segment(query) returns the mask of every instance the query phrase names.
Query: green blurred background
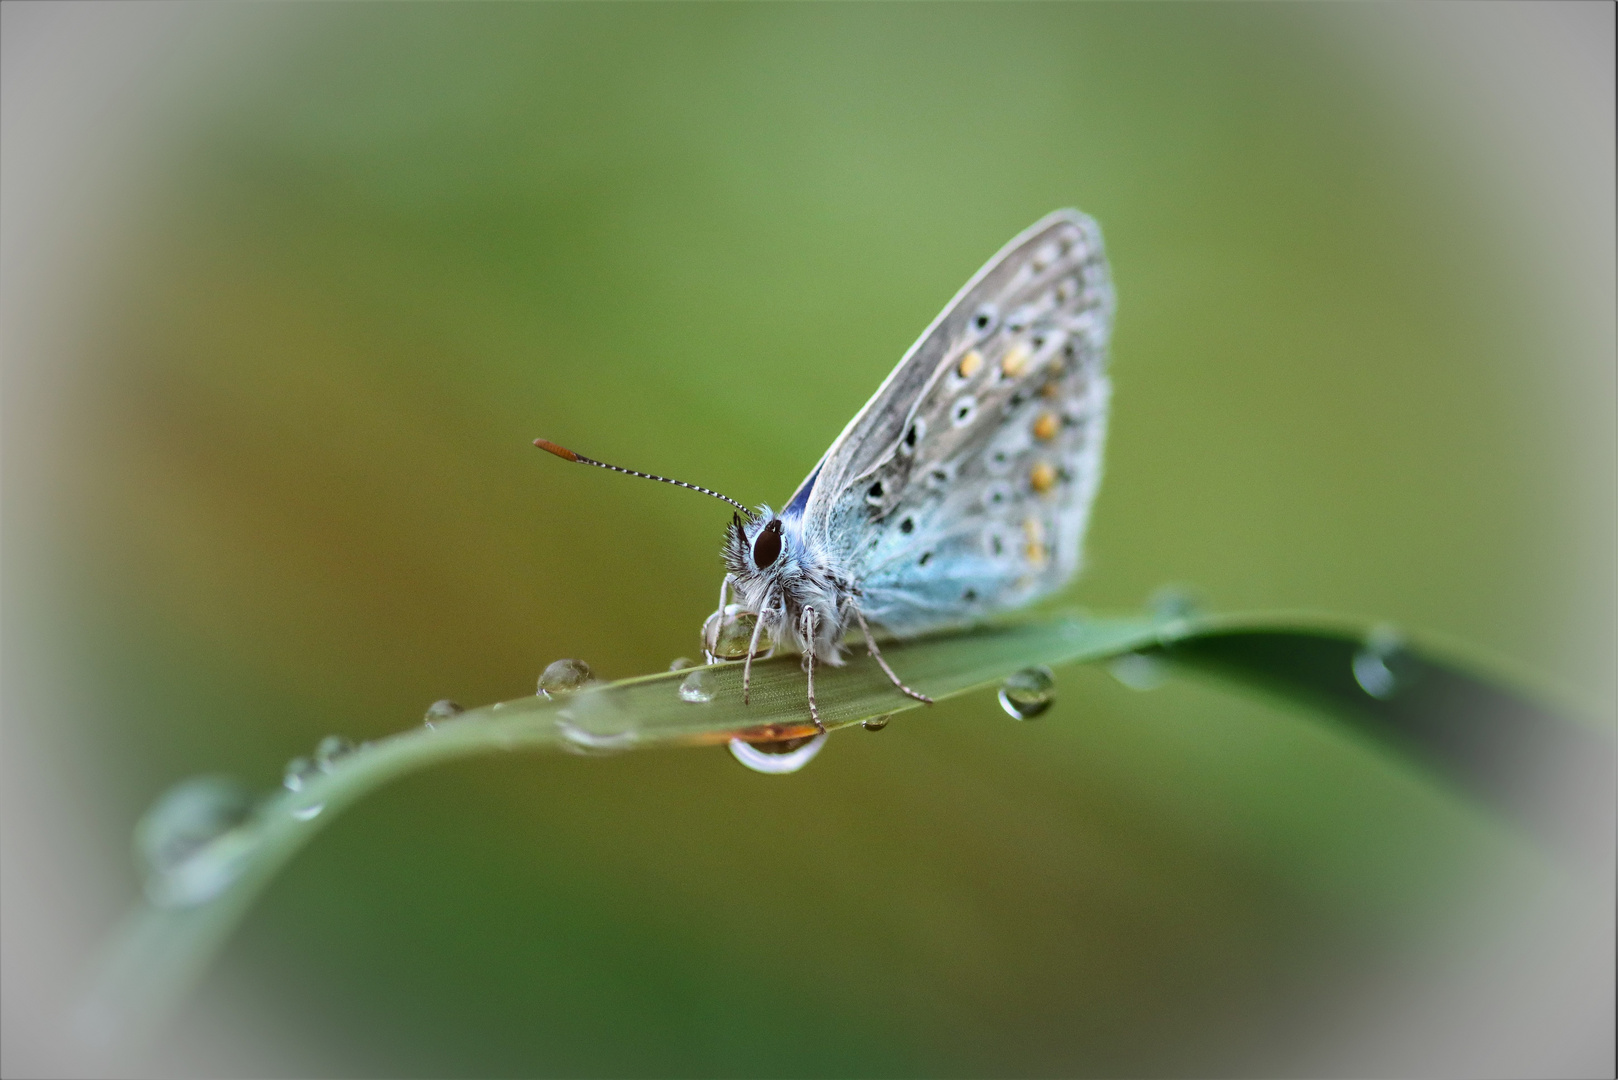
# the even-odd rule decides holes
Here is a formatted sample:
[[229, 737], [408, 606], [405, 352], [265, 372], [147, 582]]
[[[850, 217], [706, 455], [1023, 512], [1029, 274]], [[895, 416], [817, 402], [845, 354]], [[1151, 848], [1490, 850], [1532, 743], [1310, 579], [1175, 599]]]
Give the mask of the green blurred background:
[[[702, 497], [563, 466], [528, 446], [540, 434], [611, 461], [691, 479], [752, 502], [783, 499], [945, 301], [1009, 237], [1052, 208], [1077, 205], [1103, 225], [1118, 289], [1112, 436], [1084, 574], [1063, 603], [1134, 610], [1163, 582], [1189, 582], [1216, 610], [1326, 609], [1443, 635], [1597, 716], [1612, 707], [1611, 327], [1567, 281], [1601, 288], [1478, 161], [1475, 139], [1400, 53], [1444, 38], [1392, 10], [1219, 6], [363, 5], [246, 9], [206, 34], [171, 16], [163, 63], [202, 70], [171, 95], [98, 259], [59, 311], [74, 361], [52, 369], [49, 419], [23, 417], [8, 450], [8, 484], [36, 500], [8, 517], [11, 672], [28, 656], [34, 712], [8, 715], [8, 739], [47, 764], [28, 781], [71, 796], [89, 891], [68, 903], [84, 928], [80, 960], [137, 888], [125, 851], [132, 821], [163, 786], [193, 772], [229, 772], [266, 787], [327, 732], [371, 739], [409, 725], [438, 697], [476, 704], [526, 693], [548, 661], [576, 655], [610, 678], [646, 673], [693, 652], [720, 577], [721, 509]], [[748, 774], [722, 750], [470, 761], [390, 788], [333, 825], [267, 893], [155, 1061], [205, 1074], [853, 1076], [1398, 1071], [1481, 1039], [1506, 1075], [1541, 1059], [1515, 999], [1466, 994], [1519, 979], [1592, 1008], [1566, 918], [1586, 892], [1515, 833], [1333, 724], [1205, 683], [1135, 694], [1096, 668], [1060, 671], [1057, 706], [1036, 724], [1012, 724], [985, 693], [903, 716], [880, 735], [844, 735], [800, 776]], [[1610, 204], [1588, 226], [1610, 238]]]

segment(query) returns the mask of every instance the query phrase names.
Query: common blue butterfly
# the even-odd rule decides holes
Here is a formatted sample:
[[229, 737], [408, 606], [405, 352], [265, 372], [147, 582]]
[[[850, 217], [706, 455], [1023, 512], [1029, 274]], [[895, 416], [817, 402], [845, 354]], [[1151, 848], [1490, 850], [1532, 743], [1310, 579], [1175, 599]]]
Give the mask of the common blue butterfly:
[[542, 439], [534, 444], [565, 459], [702, 491], [737, 507], [722, 550], [726, 568], [718, 609], [704, 626], [704, 645], [710, 659], [744, 659], [744, 697], [753, 660], [778, 644], [803, 653], [810, 719], [825, 737], [813, 686], [815, 664], [842, 665], [845, 638], [858, 628], [868, 649], [898, 690], [925, 703], [931, 699], [905, 685], [881, 655], [876, 632], [898, 639], [965, 624], [1030, 603], [1061, 588], [1079, 570], [1082, 541], [1100, 478], [1110, 387], [1104, 370], [1115, 301], [1099, 227], [1076, 210], [1059, 210], [1022, 232], [980, 269], [936, 318], [842, 432], [778, 514], [766, 505], [755, 510], [710, 489], [596, 461]]

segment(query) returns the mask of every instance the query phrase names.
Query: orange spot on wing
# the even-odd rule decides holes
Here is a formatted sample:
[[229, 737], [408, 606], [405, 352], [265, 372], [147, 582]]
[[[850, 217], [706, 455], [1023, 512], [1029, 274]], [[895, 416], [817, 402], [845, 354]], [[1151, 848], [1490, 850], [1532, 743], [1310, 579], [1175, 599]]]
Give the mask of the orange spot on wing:
[[1030, 354], [1028, 348], [1020, 342], [1012, 345], [1001, 361], [1001, 368], [1006, 376], [1014, 378], [1019, 376], [1026, 370]]
[[1047, 463], [1039, 462], [1032, 467], [1029, 476], [1030, 485], [1037, 492], [1042, 494], [1048, 491], [1054, 486], [1056, 479], [1055, 469]]

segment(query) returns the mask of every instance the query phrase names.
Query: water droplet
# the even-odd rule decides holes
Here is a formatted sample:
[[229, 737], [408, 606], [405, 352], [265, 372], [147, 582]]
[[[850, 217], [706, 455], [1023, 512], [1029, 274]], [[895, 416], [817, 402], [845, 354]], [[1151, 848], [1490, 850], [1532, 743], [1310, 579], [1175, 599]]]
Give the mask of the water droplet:
[[1204, 606], [1197, 591], [1188, 586], [1170, 583], [1155, 590], [1148, 600], [1147, 607], [1150, 614], [1161, 622], [1187, 619], [1200, 615]]
[[215, 898], [239, 877], [258, 839], [246, 825], [254, 802], [246, 789], [234, 781], [219, 777], [201, 777], [182, 782], [160, 797], [138, 824], [134, 836], [136, 852], [146, 876], [145, 891], [154, 904], [171, 907], [196, 905]]
[[297, 792], [302, 790], [305, 785], [319, 774], [319, 768], [308, 757], [297, 757], [288, 762], [284, 773], [283, 784], [289, 791]]
[[316, 817], [323, 811], [325, 804], [321, 802], [295, 808], [290, 813], [296, 820], [303, 821], [311, 820]]
[[555, 661], [545, 669], [538, 682], [538, 694], [549, 698], [557, 694], [576, 691], [590, 681], [592, 674], [590, 667], [584, 661], [569, 658]]
[[[710, 616], [703, 626], [704, 651], [711, 661], [743, 659], [747, 656], [757, 622], [757, 614], [742, 611], [738, 605], [730, 604], [722, 611]], [[760, 651], [768, 652], [765, 636], [760, 634]]]
[[458, 703], [448, 699], [444, 699], [435, 702], [427, 709], [423, 723], [429, 728], [434, 728], [436, 724], [452, 718], [465, 711]]
[[1354, 654], [1351, 665], [1355, 680], [1365, 693], [1380, 700], [1390, 698], [1405, 687], [1413, 673], [1405, 649], [1404, 636], [1394, 627], [1380, 624], [1369, 632], [1361, 649]]
[[1053, 700], [1054, 677], [1049, 667], [1039, 666], [1025, 669], [1014, 674], [1004, 681], [998, 695], [999, 701], [1007, 713], [1018, 720], [1030, 720], [1046, 712]]
[[752, 743], [739, 739], [730, 740], [729, 747], [732, 754], [742, 764], [753, 771], [775, 775], [789, 774], [799, 771], [817, 755], [828, 737], [825, 732], [813, 736], [762, 743]]
[[202, 847], [245, 820], [252, 806], [251, 796], [241, 784], [224, 777], [206, 776], [189, 779], [172, 787], [157, 800], [137, 824], [134, 835], [136, 851], [144, 868], [158, 874], [167, 873]]
[[321, 740], [315, 751], [315, 764], [321, 772], [330, 773], [340, 759], [354, 751], [355, 745], [351, 740], [339, 735], [328, 735]]
[[603, 755], [623, 752], [633, 748], [639, 737], [634, 731], [605, 734], [588, 731], [574, 724], [571, 719], [564, 716], [557, 721], [557, 729], [564, 741], [563, 748], [575, 753], [590, 755]]
[[690, 672], [681, 682], [679, 688], [679, 697], [687, 703], [700, 704], [711, 702], [717, 693], [717, 678], [711, 669], [699, 668]]
[[1114, 658], [1108, 665], [1108, 670], [1118, 682], [1135, 691], [1148, 691], [1157, 689], [1167, 681], [1169, 672], [1167, 662], [1156, 656], [1140, 653], [1129, 653]]
[[698, 665], [690, 658], [682, 656], [677, 658], [671, 662], [668, 668], [670, 672], [684, 670]]
[[892, 714], [887, 714], [862, 721], [861, 726], [868, 731], [875, 732], [883, 730], [888, 724], [892, 718]]

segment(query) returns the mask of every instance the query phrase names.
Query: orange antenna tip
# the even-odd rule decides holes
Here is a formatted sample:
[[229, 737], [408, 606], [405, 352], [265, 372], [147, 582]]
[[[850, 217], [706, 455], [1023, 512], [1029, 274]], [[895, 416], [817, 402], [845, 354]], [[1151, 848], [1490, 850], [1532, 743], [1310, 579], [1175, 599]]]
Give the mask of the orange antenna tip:
[[579, 455], [564, 447], [544, 439], [535, 439], [533, 445], [569, 462], [580, 462]]

